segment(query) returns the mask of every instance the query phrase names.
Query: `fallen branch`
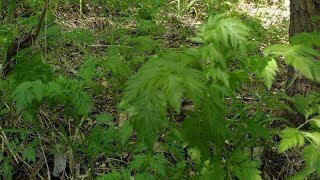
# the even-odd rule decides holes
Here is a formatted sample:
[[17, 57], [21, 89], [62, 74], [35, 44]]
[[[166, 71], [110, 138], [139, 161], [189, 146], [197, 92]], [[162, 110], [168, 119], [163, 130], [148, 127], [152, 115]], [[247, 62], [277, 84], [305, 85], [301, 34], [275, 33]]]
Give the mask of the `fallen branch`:
[[30, 47], [35, 41], [38, 36], [42, 26], [48, 7], [49, 0], [46, 0], [43, 8], [39, 18], [39, 21], [33, 32], [30, 32], [25, 34], [20, 38], [14, 41], [11, 45], [7, 53], [6, 59], [3, 68], [2, 73], [2, 77], [4, 78], [9, 74], [13, 67], [14, 63], [14, 58], [20, 50]]

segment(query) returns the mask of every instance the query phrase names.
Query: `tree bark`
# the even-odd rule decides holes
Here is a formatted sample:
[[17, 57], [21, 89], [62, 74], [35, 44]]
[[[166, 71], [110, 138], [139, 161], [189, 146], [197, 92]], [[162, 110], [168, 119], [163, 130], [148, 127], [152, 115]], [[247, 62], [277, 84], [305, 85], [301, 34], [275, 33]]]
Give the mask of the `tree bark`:
[[289, 34], [290, 36], [294, 35], [298, 33], [307, 32], [311, 32], [317, 30], [319, 30], [320, 24], [319, 16], [320, 14], [320, 1], [318, 0], [291, 0], [290, 5], [290, 25]]
[[[290, 0], [290, 19], [289, 36], [291, 37], [295, 35], [300, 33], [307, 32], [319, 31], [320, 27], [320, 0]], [[292, 96], [297, 93], [306, 93], [310, 91], [312, 87], [312, 83], [311, 83], [306, 79], [301, 77], [295, 78], [295, 72], [292, 67], [288, 67], [288, 83], [289, 87], [287, 93]]]

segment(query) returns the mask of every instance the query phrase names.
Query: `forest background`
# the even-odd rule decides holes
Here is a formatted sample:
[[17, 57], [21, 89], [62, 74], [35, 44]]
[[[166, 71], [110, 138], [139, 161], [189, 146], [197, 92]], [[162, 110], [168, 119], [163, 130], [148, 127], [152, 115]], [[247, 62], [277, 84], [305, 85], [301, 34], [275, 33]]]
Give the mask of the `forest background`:
[[0, 137], [1, 141], [0, 166], [1, 179], [189, 179], [316, 179], [320, 178], [320, 97], [318, 84], [320, 80], [320, 4], [318, 0], [120, 0], [0, 0], [0, 51], [1, 67], [0, 94]]

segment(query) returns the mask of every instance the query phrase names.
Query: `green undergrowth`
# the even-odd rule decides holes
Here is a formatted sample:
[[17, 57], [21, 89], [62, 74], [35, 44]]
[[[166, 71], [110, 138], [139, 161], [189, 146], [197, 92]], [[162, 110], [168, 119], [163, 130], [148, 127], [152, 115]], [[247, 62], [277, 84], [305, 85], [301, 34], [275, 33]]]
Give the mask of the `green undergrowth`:
[[[15, 65], [9, 75], [0, 81], [0, 126], [2, 145], [0, 158], [1, 166], [1, 176], [6, 179], [45, 177], [49, 175], [57, 178], [114, 179], [217, 179], [262, 179], [278, 172], [267, 172], [262, 156], [269, 150], [282, 154], [294, 149], [301, 149], [304, 161], [303, 168], [292, 177], [298, 179], [320, 175], [319, 94], [314, 92], [307, 96], [288, 97], [285, 92], [286, 88], [277, 82], [277, 75], [283, 72], [282, 64], [294, 66], [298, 73], [314, 82], [320, 82], [319, 51], [313, 48], [320, 46], [318, 32], [297, 35], [287, 44], [277, 43], [271, 29], [264, 28], [258, 19], [234, 11], [235, 2], [221, 3], [221, 10], [216, 12], [217, 1], [141, 1], [117, 1], [95, 0], [90, 2], [76, 1], [51, 2], [43, 28], [36, 42], [29, 48], [21, 50], [15, 57]], [[41, 3], [30, 2], [18, 5], [10, 4], [1, 12], [10, 14], [18, 13], [17, 17], [6, 15], [0, 31], [1, 55], [3, 61], [11, 43], [22, 34], [36, 25]], [[80, 20], [86, 20], [90, 7], [101, 5], [97, 15], [109, 21], [90, 29], [88, 23], [70, 28], [72, 20], [58, 16], [59, 5], [82, 10]], [[205, 20], [201, 25], [187, 25], [180, 21], [182, 17], [190, 15]], [[302, 123], [296, 124], [285, 114], [297, 111], [302, 118]], [[19, 14], [19, 9], [32, 9], [33, 13]], [[165, 10], [175, 15], [163, 16]], [[69, 17], [79, 22], [79, 18]], [[43, 165], [37, 170], [38, 163]], [[207, 15], [200, 15], [204, 10]]]

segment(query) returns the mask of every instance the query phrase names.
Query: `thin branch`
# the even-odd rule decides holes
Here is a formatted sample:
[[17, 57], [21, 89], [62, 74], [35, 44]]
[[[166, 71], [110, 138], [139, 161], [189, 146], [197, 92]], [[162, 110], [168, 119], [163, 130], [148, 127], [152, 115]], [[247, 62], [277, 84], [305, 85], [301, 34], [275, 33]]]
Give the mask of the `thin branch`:
[[48, 8], [49, 0], [46, 0], [43, 8], [39, 18], [39, 21], [34, 31], [25, 34], [20, 38], [12, 43], [12, 44], [7, 53], [6, 59], [5, 63], [3, 67], [3, 71], [2, 73], [4, 79], [10, 72], [11, 71], [14, 64], [14, 58], [20, 50], [30, 47], [34, 41], [35, 41], [38, 36], [40, 31]]

